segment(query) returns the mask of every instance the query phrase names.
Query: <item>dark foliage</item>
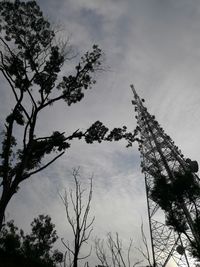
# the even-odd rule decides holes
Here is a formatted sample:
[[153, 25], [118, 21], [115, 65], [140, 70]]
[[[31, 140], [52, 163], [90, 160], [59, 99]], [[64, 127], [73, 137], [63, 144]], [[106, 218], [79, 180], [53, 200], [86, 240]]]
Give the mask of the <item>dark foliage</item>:
[[200, 194], [200, 189], [196, 181], [195, 180], [194, 175], [190, 172], [185, 172], [184, 174], [176, 172], [174, 174], [174, 180], [169, 182], [169, 181], [166, 176], [162, 175], [159, 175], [155, 176], [155, 180], [153, 189], [151, 192], [151, 196], [154, 201], [160, 205], [162, 209], [167, 211], [172, 209], [172, 206], [174, 203], [182, 205], [182, 202], [186, 200], [192, 203], [194, 201], [199, 198]]
[[55, 230], [54, 231], [55, 225], [51, 223], [51, 218], [47, 215], [39, 215], [31, 224], [31, 233], [26, 235], [24, 233], [21, 229], [20, 232], [16, 226], [15, 226], [13, 221], [8, 222], [2, 229], [0, 236], [0, 259], [1, 263], [10, 264], [10, 266], [28, 266], [55, 267], [57, 263], [62, 262], [63, 258], [63, 254], [57, 250], [52, 252], [52, 247], [58, 237]]
[[[189, 241], [190, 245], [190, 249], [191, 255], [199, 260], [200, 258], [200, 247], [197, 240], [200, 240], [200, 210], [198, 204], [200, 200], [200, 189], [195, 176], [192, 172], [186, 171], [185, 173], [181, 173], [175, 172], [173, 180], [169, 181], [165, 175], [159, 175], [155, 176], [154, 186], [151, 192], [151, 196], [152, 200], [156, 202], [165, 212], [166, 218], [166, 224], [173, 228], [177, 232], [180, 234], [182, 233], [186, 235]], [[192, 208], [191, 212], [189, 219], [186, 211], [185, 213], [183, 207], [186, 203]], [[195, 234], [194, 240], [188, 236], [187, 231], [191, 226]]]
[[[0, 187], [2, 187], [2, 194], [0, 198], [0, 230], [1, 228], [4, 214], [8, 203], [14, 194], [19, 188], [19, 184], [24, 180], [41, 171], [50, 165], [60, 157], [70, 147], [72, 139], [83, 139], [88, 143], [107, 141], [117, 141], [123, 139], [127, 140], [129, 147], [134, 142], [137, 131], [132, 132], [127, 132], [126, 127], [120, 128], [116, 128], [110, 131], [102, 123], [98, 121], [94, 123], [84, 132], [77, 130], [72, 133], [59, 132], [55, 129], [47, 136], [43, 137], [36, 134], [37, 122], [40, 117], [41, 112], [45, 109], [60, 101], [66, 102], [67, 106], [77, 103], [83, 99], [85, 91], [95, 83], [94, 72], [98, 71], [102, 62], [101, 63], [102, 50], [96, 45], [93, 46], [92, 51], [86, 52], [72, 72], [69, 75], [61, 76], [61, 70], [65, 61], [65, 56], [67, 52], [61, 46], [57, 45], [55, 31], [51, 29], [50, 23], [44, 18], [43, 14], [38, 5], [35, 1], [0, 1], [0, 71], [10, 87], [14, 95], [15, 103], [12, 108], [5, 121], [5, 128], [2, 134], [2, 150], [0, 156]], [[20, 134], [16, 135], [17, 130]]]

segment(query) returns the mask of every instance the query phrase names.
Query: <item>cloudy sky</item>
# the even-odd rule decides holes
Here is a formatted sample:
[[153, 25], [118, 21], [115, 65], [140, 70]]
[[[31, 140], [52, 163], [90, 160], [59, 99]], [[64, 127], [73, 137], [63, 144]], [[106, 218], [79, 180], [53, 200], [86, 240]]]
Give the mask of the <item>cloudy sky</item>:
[[[139, 95], [145, 98], [150, 113], [154, 114], [167, 133], [172, 137], [185, 156], [200, 162], [199, 147], [200, 121], [200, 91], [200, 2], [195, 0], [58, 0], [40, 0], [38, 2], [45, 14], [54, 25], [59, 25], [62, 29], [62, 37], [70, 40], [72, 47], [80, 56], [97, 43], [104, 52], [104, 62], [106, 71], [96, 74], [97, 83], [92, 90], [88, 91], [82, 102], [69, 108], [64, 105], [55, 105], [53, 111], [48, 110], [38, 122], [38, 128], [42, 134], [51, 129], [56, 129], [70, 133], [78, 128], [85, 129], [94, 121], [100, 120], [110, 127], [126, 125], [131, 131], [136, 126], [135, 115], [131, 103], [132, 95], [129, 85], [133, 83]], [[50, 214], [60, 237], [69, 238], [70, 234], [66, 225], [65, 212], [57, 192], [62, 192], [72, 186], [72, 177], [70, 173], [73, 167], [80, 166], [81, 179], [83, 186], [87, 187], [89, 177], [94, 174], [94, 188], [91, 215], [95, 215], [95, 220], [93, 236], [104, 237], [108, 231], [118, 232], [126, 244], [131, 237], [135, 241], [134, 246], [140, 246], [140, 226], [143, 219], [148, 236], [146, 212], [146, 202], [143, 176], [140, 172], [139, 156], [136, 145], [132, 148], [127, 149], [124, 142], [96, 145], [87, 145], [77, 141], [64, 156], [46, 170], [22, 184], [20, 189], [8, 206], [7, 215], [9, 219], [14, 218], [18, 226], [28, 230], [28, 225], [34, 217], [41, 213]], [[0, 108], [2, 125], [9, 106], [10, 94], [3, 91], [3, 80], [0, 76], [2, 86], [1, 91], [2, 96]], [[66, 70], [74, 64], [72, 60]]]

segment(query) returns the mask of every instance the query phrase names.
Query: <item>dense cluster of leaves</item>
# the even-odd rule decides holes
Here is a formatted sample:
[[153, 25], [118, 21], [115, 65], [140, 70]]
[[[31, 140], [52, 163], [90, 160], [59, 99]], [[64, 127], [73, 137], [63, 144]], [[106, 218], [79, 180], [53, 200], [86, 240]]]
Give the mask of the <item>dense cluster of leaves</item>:
[[132, 143], [138, 140], [137, 136], [136, 138], [137, 132], [135, 129], [133, 133], [131, 132], [127, 132], [127, 130], [126, 126], [124, 126], [121, 128], [115, 128], [110, 131], [102, 122], [98, 121], [97, 121], [89, 127], [84, 133], [79, 131], [77, 134], [79, 138], [84, 137], [86, 142], [87, 143], [91, 144], [96, 141], [100, 143], [103, 141], [118, 141], [123, 139], [127, 141], [127, 147], [132, 146]]
[[166, 224], [170, 226], [179, 233], [184, 233], [188, 238], [190, 242], [190, 250], [192, 255], [200, 260], [200, 255], [198, 242], [195, 241], [195, 239], [193, 240], [188, 236], [187, 231], [189, 228], [187, 214], [184, 212], [183, 207], [186, 203], [192, 207], [193, 207], [195, 216], [193, 216], [193, 228], [196, 233], [196, 238], [200, 240], [200, 210], [198, 205], [200, 198], [200, 188], [193, 173], [189, 171], [184, 172], [186, 173], [182, 173], [174, 172], [174, 181], [169, 181], [166, 176], [160, 174], [160, 175], [155, 176], [154, 185], [151, 191], [151, 196], [152, 200], [156, 202], [165, 212], [166, 216]]
[[47, 215], [40, 215], [36, 218], [35, 218], [31, 224], [31, 233], [26, 235], [24, 234], [23, 230], [20, 230], [15, 226], [13, 221], [9, 221], [2, 229], [0, 233], [0, 258], [2, 263], [10, 262], [16, 264], [12, 266], [36, 266], [43, 267], [47, 266], [51, 267], [55, 267], [57, 263], [62, 262], [63, 258], [62, 253], [57, 250], [51, 251], [53, 245], [58, 238], [55, 229], [54, 231], [55, 225], [51, 223], [51, 218]]
[[38, 131], [36, 131], [38, 118], [43, 110], [60, 101], [64, 101], [69, 106], [83, 100], [85, 90], [92, 87], [95, 82], [94, 73], [100, 69], [102, 52], [100, 48], [96, 45], [93, 46], [92, 50], [81, 57], [80, 61], [69, 75], [61, 76], [61, 69], [65, 61], [66, 51], [57, 43], [55, 31], [51, 29], [50, 23], [44, 18], [43, 14], [38, 5], [35, 1], [16, 1], [0, 1], [0, 71], [10, 87], [14, 95], [15, 103], [5, 121], [5, 128], [2, 134], [2, 151], [0, 155], [0, 184], [3, 188], [2, 195], [0, 199], [0, 229], [2, 224], [5, 208], [22, 181], [39, 172], [47, 167], [60, 157], [70, 146], [72, 139], [83, 139], [88, 143], [107, 141], [117, 141], [123, 139], [127, 140], [129, 147], [136, 139], [136, 132], [127, 132], [126, 127], [120, 128], [116, 128], [110, 131], [101, 122], [97, 121], [94, 123], [84, 132], [77, 130], [71, 134], [64, 132], [59, 132], [55, 129], [46, 137], [38, 136]]
[[151, 196], [154, 201], [159, 204], [162, 209], [166, 211], [167, 211], [171, 210], [173, 203], [181, 204], [184, 201], [190, 201], [191, 203], [198, 199], [200, 194], [200, 189], [196, 181], [195, 180], [194, 175], [190, 172], [186, 172], [183, 174], [177, 172], [175, 173], [174, 174], [174, 180], [169, 182], [166, 176], [162, 175], [159, 175], [155, 176], [155, 179], [154, 186], [151, 192]]

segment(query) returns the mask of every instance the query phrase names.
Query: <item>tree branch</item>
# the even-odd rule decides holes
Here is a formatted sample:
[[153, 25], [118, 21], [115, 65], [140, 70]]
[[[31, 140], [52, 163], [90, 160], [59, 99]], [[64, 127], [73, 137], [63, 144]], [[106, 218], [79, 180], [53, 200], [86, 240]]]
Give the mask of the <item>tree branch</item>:
[[61, 238], [61, 241], [65, 247], [66, 247], [68, 251], [74, 255], [74, 250], [73, 252], [67, 244], [66, 246], [66, 244], [63, 240], [63, 238]]
[[35, 174], [43, 170], [53, 163], [55, 161], [65, 153], [66, 152], [63, 152], [61, 153], [53, 159], [46, 164], [44, 165], [40, 168], [25, 175], [24, 175], [22, 180], [24, 180], [33, 175], [34, 174]]
[[[74, 257], [73, 262], [77, 262], [78, 260], [85, 259], [91, 254], [91, 250], [87, 255], [83, 256], [79, 256], [82, 245], [87, 242], [93, 229], [91, 226], [94, 221], [94, 217], [92, 220], [89, 224], [87, 224], [87, 220], [89, 212], [90, 207], [90, 203], [92, 195], [92, 184], [90, 181], [90, 190], [88, 198], [86, 207], [82, 204], [83, 196], [85, 191], [86, 190], [81, 188], [81, 185], [78, 179], [79, 173], [79, 168], [77, 169], [73, 169], [72, 174], [75, 186], [74, 191], [75, 191], [74, 195], [72, 190], [73, 189], [69, 190], [69, 194], [67, 194], [65, 190], [65, 196], [61, 198], [65, 206], [67, 217], [67, 219], [72, 229], [74, 237], [73, 244], [73, 249], [69, 249], [74, 252], [73, 253]], [[71, 208], [74, 215], [74, 219], [71, 214], [70, 216], [69, 209], [68, 195], [69, 195], [69, 199], [71, 204]]]

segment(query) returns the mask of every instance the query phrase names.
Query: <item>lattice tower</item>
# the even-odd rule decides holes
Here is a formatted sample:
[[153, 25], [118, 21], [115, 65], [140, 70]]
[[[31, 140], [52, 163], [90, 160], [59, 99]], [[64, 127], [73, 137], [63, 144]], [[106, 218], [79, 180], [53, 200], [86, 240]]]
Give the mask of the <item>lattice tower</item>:
[[[190, 203], [192, 202], [184, 200], [182, 204], [182, 211], [187, 222], [187, 226], [186, 235], [174, 230], [174, 228], [166, 224], [166, 214], [157, 202], [152, 197], [152, 191], [155, 184], [155, 180], [158, 175], [161, 175], [166, 178], [168, 183], [174, 182], [177, 173], [182, 174], [187, 172], [191, 172], [195, 179], [195, 183], [199, 184], [199, 179], [195, 172], [197, 172], [198, 168], [197, 162], [185, 159], [179, 148], [174, 143], [170, 137], [164, 131], [155, 118], [155, 116], [150, 115], [143, 103], [145, 99], [140, 99], [133, 86], [131, 86], [134, 96], [132, 103], [135, 107], [137, 123], [137, 128], [140, 133], [139, 149], [141, 157], [141, 167], [145, 177], [146, 192], [151, 241], [152, 249], [152, 265], [155, 267], [164, 267], [170, 262], [176, 263], [177, 266], [195, 266], [193, 261], [187, 252], [188, 244], [188, 239], [193, 240], [198, 244], [200, 244], [200, 234], [194, 225], [195, 215], [196, 217], [194, 206]], [[196, 207], [200, 210], [200, 201], [196, 199]]]

